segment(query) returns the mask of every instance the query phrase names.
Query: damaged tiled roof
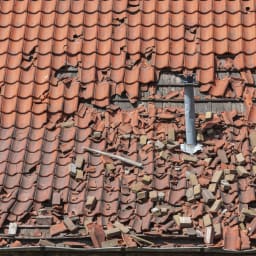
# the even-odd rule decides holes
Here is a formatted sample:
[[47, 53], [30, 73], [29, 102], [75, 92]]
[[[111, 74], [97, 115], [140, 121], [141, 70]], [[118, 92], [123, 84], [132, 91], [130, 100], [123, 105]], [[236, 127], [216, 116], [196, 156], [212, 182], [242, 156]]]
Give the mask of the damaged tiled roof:
[[[1, 1], [0, 40], [0, 82], [6, 86], [13, 87], [13, 93], [5, 97], [19, 96], [25, 99], [33, 94], [35, 100], [41, 101], [46, 97], [51, 86], [57, 86], [59, 78], [63, 79], [71, 73], [74, 80], [78, 80], [80, 84], [69, 92], [70, 98], [79, 96], [99, 106], [107, 106], [112, 95], [125, 93], [133, 103], [139, 96], [139, 85], [157, 81], [159, 77], [159, 72], [163, 69], [182, 72], [195, 72], [204, 92], [209, 91], [212, 96], [222, 96], [227, 88], [229, 81], [241, 97], [241, 83], [253, 83], [251, 70], [255, 68], [256, 64], [255, 0], [207, 0], [203, 1], [193, 0], [128, 0], [108, 0], [100, 1], [96, 0], [62, 1], [31, 1], [27, 0], [17, 1]], [[234, 70], [242, 71], [241, 79], [230, 79], [229, 75], [223, 82], [214, 72], [219, 69], [227, 71]], [[50, 94], [50, 100], [64, 95], [61, 89], [57, 95]], [[26, 93], [21, 90], [17, 91], [17, 84], [21, 84], [27, 88]], [[51, 106], [54, 112], [59, 111], [60, 104], [56, 104]]]
[[[0, 246], [22, 246], [31, 245], [52, 246], [65, 238], [64, 245], [74, 247], [154, 246], [165, 247], [207, 245], [233, 250], [253, 249], [256, 236], [255, 178], [256, 174], [256, 131], [253, 123], [256, 119], [256, 108], [252, 103], [255, 88], [251, 86], [254, 82], [253, 71], [256, 65], [255, 1], [218, 0], [158, 0], [123, 0], [33, 1], [27, 0], [19, 1], [0, 1], [0, 216]], [[233, 111], [229, 112], [200, 114], [196, 118], [197, 138], [203, 145], [203, 151], [192, 156], [182, 153], [179, 146], [185, 141], [183, 109], [169, 107], [157, 107], [152, 103], [124, 110], [112, 104], [111, 96], [125, 94], [134, 103], [141, 93], [140, 86], [158, 81], [160, 72], [167, 70], [184, 74], [195, 73], [202, 91], [214, 96], [243, 97], [246, 103], [245, 116]], [[141, 168], [114, 158], [114, 154], [136, 162]], [[165, 98], [180, 96], [178, 92], [171, 91]], [[108, 155], [92, 153], [87, 150], [100, 150]], [[241, 74], [239, 78], [231, 76], [233, 70]], [[100, 110], [87, 103], [106, 108]], [[226, 73], [219, 78], [217, 70]]]
[[[79, 109], [74, 116], [62, 122], [54, 130], [32, 121], [29, 128], [1, 128], [1, 151], [0, 176], [1, 186], [0, 223], [5, 239], [13, 235], [17, 241], [27, 236], [48, 239], [69, 234], [69, 238], [90, 234], [94, 246], [123, 245], [129, 246], [140, 245], [152, 245], [136, 239], [137, 235], [156, 236], [180, 235], [191, 238], [197, 236], [201, 244], [212, 245], [229, 249], [249, 249], [256, 236], [255, 180], [256, 170], [254, 153], [256, 144], [255, 129], [249, 126], [235, 111], [209, 115], [200, 114], [197, 118], [198, 140], [203, 144], [203, 151], [193, 156], [182, 153], [179, 148], [179, 144], [184, 142], [184, 116], [181, 110], [174, 108], [156, 108], [152, 103], [147, 107], [141, 106], [133, 110], [125, 111], [111, 105], [104, 113], [80, 103]], [[118, 155], [124, 155], [128, 159], [142, 163], [142, 168], [136, 167], [110, 157], [87, 152], [86, 147]], [[89, 246], [89, 244], [74, 244], [66, 242], [70, 246]], [[166, 240], [161, 246], [170, 246]], [[26, 228], [33, 227], [29, 232]], [[172, 246], [178, 246], [179, 242]]]

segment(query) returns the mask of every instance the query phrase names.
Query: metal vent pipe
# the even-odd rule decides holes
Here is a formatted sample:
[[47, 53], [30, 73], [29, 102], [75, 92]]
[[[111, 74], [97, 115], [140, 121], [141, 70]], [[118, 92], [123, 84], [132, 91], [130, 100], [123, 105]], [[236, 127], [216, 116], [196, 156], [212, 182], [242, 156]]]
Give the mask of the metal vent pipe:
[[189, 86], [185, 85], [184, 91], [184, 95], [185, 113], [185, 118], [186, 138], [186, 144], [189, 145], [196, 145], [196, 140], [195, 121], [195, 113], [194, 94], [194, 90], [193, 86]]

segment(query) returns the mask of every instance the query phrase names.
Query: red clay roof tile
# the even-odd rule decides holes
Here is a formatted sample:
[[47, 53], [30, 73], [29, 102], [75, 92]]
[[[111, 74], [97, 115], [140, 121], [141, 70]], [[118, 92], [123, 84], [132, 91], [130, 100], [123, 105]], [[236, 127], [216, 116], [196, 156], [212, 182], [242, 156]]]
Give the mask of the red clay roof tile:
[[[135, 101], [138, 95], [137, 82], [149, 82], [157, 80], [158, 69], [169, 67], [174, 70], [199, 69], [198, 80], [203, 83], [215, 82], [214, 69], [214, 56], [230, 53], [236, 55], [232, 62], [237, 69], [255, 68], [255, 53], [254, 49], [255, 33], [253, 28], [254, 20], [253, 11], [254, 7], [252, 3], [236, 2], [231, 4], [229, 1], [215, 2], [212, 10], [212, 3], [208, 1], [157, 1], [151, 0], [132, 4], [127, 1], [102, 1], [79, 1], [75, 3], [67, 1], [61, 2], [52, 1], [48, 3], [39, 1], [35, 2], [26, 1], [25, 3], [14, 5], [11, 1], [2, 3], [1, 35], [5, 40], [1, 42], [1, 58], [6, 76], [6, 82], [11, 83], [19, 81], [19, 67], [22, 57], [25, 62], [25, 53], [37, 59], [33, 67], [27, 62], [26, 67], [40, 73], [39, 67], [46, 69], [52, 68], [54, 72], [66, 64], [76, 66], [81, 62], [81, 78], [85, 88], [91, 84], [91, 90], [96, 91], [85, 96], [93, 100], [95, 96], [94, 104], [105, 107], [109, 102], [105, 99], [98, 100], [96, 86], [100, 81], [96, 74], [107, 68], [111, 72], [102, 78], [106, 83], [110, 83], [110, 78], [114, 83], [113, 87], [117, 87], [119, 83], [125, 83], [124, 87], [130, 100]], [[136, 67], [123, 69], [129, 65], [125, 60], [126, 56], [134, 57], [138, 62]], [[149, 62], [147, 69], [141, 64], [145, 56]], [[41, 80], [42, 75], [34, 77]], [[45, 59], [43, 68], [41, 59]], [[12, 41], [8, 42], [9, 33]], [[24, 11], [28, 8], [29, 14]], [[24, 33], [26, 38], [23, 44]], [[40, 20], [42, 27], [38, 26]], [[119, 69], [124, 71], [117, 73]], [[10, 14], [13, 14], [13, 21]], [[11, 69], [16, 69], [14, 73]]]

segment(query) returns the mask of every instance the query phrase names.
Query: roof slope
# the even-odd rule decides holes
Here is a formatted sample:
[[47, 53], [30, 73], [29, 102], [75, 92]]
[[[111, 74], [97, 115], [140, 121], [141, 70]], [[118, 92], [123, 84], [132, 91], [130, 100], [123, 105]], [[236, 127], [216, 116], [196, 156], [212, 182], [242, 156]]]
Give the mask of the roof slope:
[[[63, 225], [63, 216], [69, 216], [81, 228], [74, 235], [84, 235], [83, 221], [96, 223], [109, 229], [117, 221], [129, 226], [138, 234], [153, 235], [175, 235], [180, 234], [191, 237], [197, 235], [208, 244], [213, 242], [218, 246], [223, 246], [227, 249], [250, 249], [249, 237], [255, 239], [254, 217], [255, 187], [255, 171], [253, 165], [255, 158], [250, 152], [252, 147], [256, 145], [254, 129], [249, 127], [236, 112], [226, 112], [219, 116], [216, 114], [211, 118], [201, 115], [197, 118], [197, 128], [202, 132], [204, 149], [202, 153], [191, 156], [182, 153], [176, 145], [184, 142], [184, 117], [182, 112], [174, 108], [158, 109], [151, 103], [148, 108], [142, 107], [127, 112], [113, 106], [103, 113], [81, 104], [73, 118], [61, 123], [54, 129], [48, 129], [45, 125], [40, 126], [32, 124], [27, 128], [14, 127], [7, 129], [1, 128], [0, 181], [1, 186], [0, 225], [17, 222], [20, 227], [15, 239], [24, 237], [22, 225], [34, 225], [36, 230], [31, 233], [25, 232], [26, 236], [33, 236], [34, 232], [41, 228], [45, 238], [62, 237], [60, 233], [69, 233], [68, 228]], [[86, 152], [85, 147], [125, 156], [128, 158], [142, 163], [143, 169], [128, 165], [118, 160]], [[43, 216], [53, 216], [53, 220], [43, 222], [46, 226], [40, 228]], [[177, 220], [177, 214], [185, 218], [179, 226]], [[231, 235], [234, 231], [236, 235], [236, 240]], [[130, 242], [124, 241], [123, 244], [129, 246]], [[245, 225], [245, 230], [237, 224]], [[101, 243], [94, 243], [96, 247]]]
[[[213, 244], [228, 249], [249, 249], [255, 237], [255, 157], [252, 151], [256, 145], [254, 127], [245, 120], [255, 121], [255, 106], [251, 105], [254, 88], [246, 90], [247, 111], [245, 118], [234, 111], [206, 117], [202, 115], [197, 116], [197, 128], [205, 149], [194, 157], [182, 153], [177, 145], [184, 142], [184, 119], [182, 110], [174, 108], [157, 108], [153, 103], [130, 110], [123, 110], [111, 104], [111, 96], [125, 93], [133, 103], [139, 97], [141, 84], [157, 81], [162, 68], [187, 73], [196, 71], [202, 90], [216, 96], [222, 96], [230, 80], [228, 71], [237, 70], [244, 74], [243, 82], [253, 84], [252, 72], [255, 67], [255, 1], [212, 1], [129, 0], [28, 1], [0, 1], [0, 228], [0, 247], [10, 242], [7, 226], [13, 222], [18, 223], [18, 231], [10, 227], [11, 236], [18, 240], [27, 236], [31, 239], [63, 237], [63, 233], [73, 238], [87, 235], [83, 225], [85, 220], [95, 247], [100, 246], [105, 237], [102, 227], [110, 231], [116, 221], [131, 227], [130, 233], [158, 236], [198, 237], [197, 243]], [[144, 165], [141, 169], [111, 158], [85, 152], [85, 146], [91, 148], [125, 156]], [[135, 245], [130, 234], [117, 241], [111, 240], [112, 245], [134, 246], [143, 243], [140, 239]], [[228, 77], [220, 80], [216, 73], [217, 69], [224, 70]], [[76, 241], [67, 245], [88, 247]], [[236, 96], [241, 95], [241, 84], [238, 83]], [[87, 102], [106, 109], [100, 111]]]

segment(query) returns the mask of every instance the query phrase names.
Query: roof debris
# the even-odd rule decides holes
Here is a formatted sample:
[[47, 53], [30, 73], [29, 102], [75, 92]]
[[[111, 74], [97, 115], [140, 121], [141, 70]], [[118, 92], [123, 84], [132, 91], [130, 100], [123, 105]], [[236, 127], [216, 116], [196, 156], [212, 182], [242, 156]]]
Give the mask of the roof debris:
[[[86, 108], [86, 113], [90, 113], [89, 122], [85, 128], [80, 129], [74, 127], [64, 128], [59, 138], [70, 142], [70, 135], [75, 136], [76, 128], [83, 136], [77, 141], [84, 141], [78, 148], [80, 154], [64, 156], [60, 153], [57, 167], [48, 172], [36, 171], [22, 178], [24, 185], [20, 185], [21, 195], [16, 204], [18, 211], [11, 210], [5, 200], [16, 198], [15, 189], [2, 189], [1, 199], [9, 213], [4, 223], [19, 224], [19, 232], [13, 231], [9, 234], [19, 241], [20, 236], [34, 234], [36, 239], [45, 238], [38, 242], [41, 246], [69, 246], [73, 247], [88, 246], [98, 247], [119, 246], [158, 246], [158, 242], [152, 242], [146, 237], [158, 236], [162, 239], [172, 236], [202, 237], [206, 245], [224, 244], [225, 248], [246, 248], [254, 246], [250, 242], [255, 235], [255, 223], [256, 215], [254, 185], [255, 174], [254, 155], [249, 153], [251, 149], [249, 135], [241, 137], [241, 117], [237, 118], [232, 124], [227, 125], [222, 118], [218, 119], [218, 132], [222, 137], [216, 137], [216, 127], [209, 136], [205, 133], [204, 149], [192, 156], [185, 154], [177, 147], [166, 148], [170, 124], [159, 120], [156, 116], [152, 116], [153, 123], [148, 122], [148, 108], [140, 107], [140, 114], [134, 119], [135, 111], [121, 111], [122, 116], [118, 113], [112, 113], [107, 121], [106, 116], [92, 108]], [[184, 142], [184, 125], [182, 113], [176, 109], [177, 117], [175, 125], [181, 125], [175, 129], [175, 139], [180, 143]], [[237, 226], [240, 246], [235, 245], [233, 240], [227, 239], [227, 227], [233, 230]], [[141, 164], [139, 168], [112, 156], [113, 151], [115, 156], [124, 154], [131, 160]], [[79, 244], [75, 236], [91, 237], [91, 245]], [[22, 202], [31, 202], [30, 206], [25, 210], [31, 217], [22, 219], [19, 212], [26, 206]], [[124, 131], [124, 127], [135, 130], [130, 132], [133, 136], [126, 138], [120, 137], [118, 133]], [[25, 225], [37, 224], [37, 230], [30, 233], [21, 227]], [[145, 129], [153, 132], [146, 132], [148, 142], [144, 145], [141, 144], [141, 136], [145, 134]], [[95, 130], [101, 130], [101, 138], [96, 138], [89, 136]], [[214, 117], [209, 120], [197, 121], [198, 129], [201, 125], [212, 121]], [[48, 141], [56, 137], [56, 131], [51, 129]], [[93, 152], [83, 151], [84, 144], [89, 145]], [[60, 241], [52, 243], [52, 238], [57, 240], [65, 237], [66, 244]], [[87, 115], [77, 118], [85, 125]], [[35, 187], [35, 179], [37, 192], [33, 195], [31, 188]], [[139, 119], [141, 124], [133, 123], [134, 129], [129, 125]], [[248, 125], [246, 134], [250, 134], [252, 128]], [[112, 136], [114, 130], [117, 142]], [[100, 152], [111, 152], [104, 155]], [[47, 156], [53, 157], [53, 152]], [[111, 135], [106, 135], [111, 130]], [[169, 157], [163, 157], [165, 153]]]

